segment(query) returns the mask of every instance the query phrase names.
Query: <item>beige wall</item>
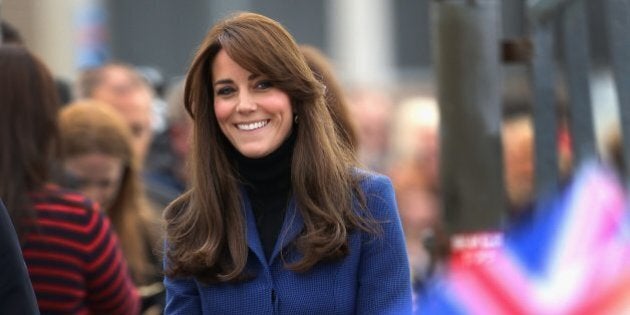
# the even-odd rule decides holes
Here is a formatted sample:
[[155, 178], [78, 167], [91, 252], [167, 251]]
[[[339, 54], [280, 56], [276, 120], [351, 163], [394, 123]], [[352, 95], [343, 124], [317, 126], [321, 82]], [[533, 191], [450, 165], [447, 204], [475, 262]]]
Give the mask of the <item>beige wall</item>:
[[328, 12], [326, 22], [329, 26], [329, 34], [332, 57], [336, 62], [343, 80], [350, 86], [368, 86], [387, 87], [394, 80], [394, 59], [395, 55], [392, 31], [393, 8], [391, 0], [328, 0], [327, 5]]
[[74, 14], [77, 7], [88, 0], [2, 0], [2, 17], [18, 29], [28, 47], [45, 62], [56, 76], [68, 79], [74, 79], [76, 75], [75, 62], [76, 30], [74, 26], [75, 20]]

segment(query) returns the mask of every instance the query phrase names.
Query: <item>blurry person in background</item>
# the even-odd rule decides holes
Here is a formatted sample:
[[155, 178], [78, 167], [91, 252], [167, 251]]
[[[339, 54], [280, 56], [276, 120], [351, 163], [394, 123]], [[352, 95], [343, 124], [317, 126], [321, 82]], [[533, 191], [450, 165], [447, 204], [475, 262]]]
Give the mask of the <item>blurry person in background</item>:
[[116, 236], [111, 230], [110, 221], [99, 210], [97, 205], [83, 195], [63, 189], [50, 183], [51, 166], [58, 143], [57, 112], [60, 106], [52, 76], [44, 65], [23, 47], [12, 45], [0, 45], [0, 138], [0, 179], [0, 197], [5, 203], [17, 232], [41, 313], [72, 314], [98, 313], [103, 314], [137, 314], [140, 306], [140, 300], [129, 273]]
[[[153, 93], [152, 102], [152, 129], [154, 134], [158, 134], [164, 131], [166, 127], [166, 117], [167, 105], [165, 99], [165, 95], [168, 91], [169, 86], [161, 72], [158, 68], [151, 66], [133, 66], [133, 68], [147, 83]], [[153, 158], [152, 156], [148, 157], [144, 161], [150, 163]], [[151, 152], [147, 153], [150, 155]]]
[[515, 210], [524, 208], [533, 200], [534, 166], [534, 132], [530, 115], [518, 115], [504, 120], [502, 131], [502, 135], [505, 171], [506, 189], [509, 203], [511, 208]]
[[115, 108], [125, 120], [131, 131], [134, 153], [139, 162], [138, 166], [142, 174], [142, 179], [147, 196], [154, 210], [160, 213], [173, 197], [156, 185], [150, 175], [151, 169], [156, 167], [154, 162], [155, 156], [150, 156], [151, 164], [147, 162], [154, 136], [157, 120], [154, 95], [152, 88], [148, 81], [132, 66], [120, 63], [109, 63], [99, 67], [84, 70], [81, 74], [77, 83], [80, 98], [89, 98], [102, 101]]
[[140, 74], [150, 86], [155, 93], [155, 96], [161, 99], [165, 96], [166, 90], [168, 87], [164, 78], [161, 72], [158, 68], [149, 66], [137, 66], [133, 68], [137, 71], [136, 72]]
[[381, 91], [364, 88], [360, 88], [349, 91], [349, 96], [350, 112], [356, 123], [358, 139], [358, 152], [360, 162], [369, 169], [380, 172], [385, 172], [387, 167], [387, 152], [389, 148], [389, 137], [391, 114], [393, 108], [393, 104], [388, 95]]
[[[438, 196], [432, 191], [423, 186], [422, 175], [416, 168], [412, 168], [407, 165], [398, 169], [401, 173], [396, 177], [392, 176], [397, 202], [405, 236], [412, 280], [412, 284], [414, 295], [418, 294], [423, 290], [426, 280], [432, 273], [437, 261], [441, 257], [434, 257], [433, 248], [427, 247], [435, 241], [436, 233], [440, 232], [438, 228], [441, 218]], [[406, 174], [402, 173], [407, 170]], [[420, 176], [419, 178], [413, 176]]]
[[535, 156], [534, 139], [534, 129], [532, 117], [531, 93], [526, 82], [518, 77], [509, 77], [505, 83], [506, 87], [503, 97], [503, 117], [501, 138], [502, 142], [504, 165], [504, 175], [508, 205], [511, 214], [524, 213], [525, 209], [530, 207], [534, 197], [534, 160]]
[[83, 70], [78, 81], [78, 92], [80, 98], [89, 98], [102, 101], [114, 107], [126, 121], [132, 133], [132, 141], [136, 156], [143, 167], [153, 136], [153, 91], [148, 83], [133, 67], [120, 63], [110, 63], [99, 67]]
[[166, 93], [166, 124], [163, 132], [156, 134], [149, 154], [150, 158], [146, 165], [144, 177], [147, 194], [159, 209], [163, 209], [187, 189], [189, 181], [189, 174], [187, 168], [187, 164], [192, 134], [192, 120], [186, 111], [184, 105], [184, 81], [181, 80], [169, 88]]
[[350, 107], [346, 96], [340, 84], [329, 60], [320, 50], [312, 46], [306, 45], [301, 45], [300, 48], [305, 58], [308, 65], [314, 73], [316, 78], [324, 84], [325, 88], [325, 98], [334, 123], [335, 123], [335, 129], [339, 136], [348, 147], [354, 152], [358, 152], [359, 140], [357, 134], [355, 123], [350, 116]]
[[59, 183], [68, 188], [76, 189], [100, 204], [103, 210], [110, 219], [116, 232], [120, 239], [124, 255], [129, 265], [133, 279], [143, 299], [143, 312], [153, 307], [157, 311], [163, 309], [164, 290], [161, 284], [161, 261], [154, 251], [162, 246], [159, 240], [159, 223], [155, 212], [149, 208], [141, 185], [138, 161], [134, 157], [135, 152], [132, 147], [130, 130], [121, 116], [111, 106], [95, 100], [85, 100], [70, 104], [61, 110], [59, 116], [59, 124], [61, 144], [61, 166], [63, 174]]
[[395, 190], [409, 257], [414, 291], [416, 295], [420, 293], [437, 257], [432, 257], [432, 251], [425, 246], [436, 237], [436, 228], [441, 219], [438, 173], [439, 165], [439, 115], [436, 102], [434, 98], [422, 96], [405, 99], [397, 107], [393, 115], [392, 125], [389, 175], [391, 176]]
[[[508, 81], [504, 102], [502, 129], [501, 138], [502, 142], [504, 165], [504, 176], [510, 214], [517, 216], [529, 212], [532, 206], [532, 202], [536, 199], [534, 188], [535, 164], [535, 136], [534, 125], [531, 103], [531, 95], [522, 81]], [[559, 95], [559, 103], [556, 109], [557, 113], [557, 142], [558, 164], [560, 178], [563, 182], [571, 174], [572, 164], [571, 142], [567, 123], [568, 115], [564, 107], [561, 95]]]
[[426, 188], [437, 192], [439, 188], [439, 131], [439, 113], [436, 101], [433, 97], [425, 96], [406, 98], [397, 106], [392, 116], [390, 133], [388, 167], [389, 171], [395, 171], [399, 164], [415, 164], [422, 173]]
[[[502, 125], [501, 137], [503, 150], [504, 176], [510, 214], [517, 216], [528, 212], [535, 198], [534, 184], [535, 164], [534, 122], [532, 116], [530, 106], [526, 104], [522, 105], [507, 102]], [[558, 166], [561, 182], [570, 176], [572, 164], [571, 143], [569, 133], [565, 119], [565, 115], [560, 112], [558, 122], [557, 142], [558, 158]]]

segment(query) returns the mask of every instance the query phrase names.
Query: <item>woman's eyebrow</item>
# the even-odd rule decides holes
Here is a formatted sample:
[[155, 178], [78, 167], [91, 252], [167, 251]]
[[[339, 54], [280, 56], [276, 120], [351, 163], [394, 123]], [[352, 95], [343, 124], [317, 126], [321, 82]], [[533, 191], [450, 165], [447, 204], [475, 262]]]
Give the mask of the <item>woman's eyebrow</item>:
[[[215, 80], [214, 85], [223, 84], [231, 84], [235, 82], [231, 79], [220, 79], [216, 81]], [[256, 79], [261, 76], [257, 74], [252, 74], [248, 76], [248, 81], [251, 81]]]
[[229, 84], [233, 83], [233, 80], [229, 79], [221, 79], [216, 81], [215, 80], [214, 85], [223, 84]]

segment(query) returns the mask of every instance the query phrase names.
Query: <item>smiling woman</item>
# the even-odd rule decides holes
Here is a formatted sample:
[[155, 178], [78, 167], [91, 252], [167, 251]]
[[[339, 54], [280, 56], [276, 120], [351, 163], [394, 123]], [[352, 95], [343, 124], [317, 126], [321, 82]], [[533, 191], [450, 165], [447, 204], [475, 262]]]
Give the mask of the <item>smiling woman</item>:
[[191, 190], [172, 203], [165, 211], [166, 229], [166, 262], [167, 314], [197, 314], [342, 313], [406, 314], [411, 312], [411, 283], [403, 235], [391, 183], [387, 177], [358, 169], [354, 152], [339, 136], [325, 100], [325, 88], [315, 77], [291, 35], [276, 21], [254, 13], [241, 13], [221, 21], [210, 30], [198, 50], [187, 75], [185, 91], [185, 105], [194, 122], [191, 168]]
[[215, 114], [221, 130], [235, 148], [245, 156], [251, 158], [262, 158], [277, 149], [290, 133], [293, 125], [293, 115], [289, 97], [284, 91], [275, 87], [271, 81], [264, 77], [252, 74], [237, 63], [222, 49], [216, 56], [212, 66], [214, 93], [214, 106]]

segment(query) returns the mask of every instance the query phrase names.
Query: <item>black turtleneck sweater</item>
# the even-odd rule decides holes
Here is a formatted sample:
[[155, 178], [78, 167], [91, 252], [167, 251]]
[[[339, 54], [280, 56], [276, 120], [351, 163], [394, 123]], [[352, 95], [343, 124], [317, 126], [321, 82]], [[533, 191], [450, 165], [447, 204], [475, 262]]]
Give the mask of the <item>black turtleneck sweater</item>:
[[293, 132], [278, 149], [265, 157], [252, 159], [244, 156], [229, 144], [228, 154], [245, 185], [252, 207], [260, 240], [266, 256], [269, 260], [281, 229], [289, 198], [291, 187], [291, 162], [295, 140], [295, 132]]

